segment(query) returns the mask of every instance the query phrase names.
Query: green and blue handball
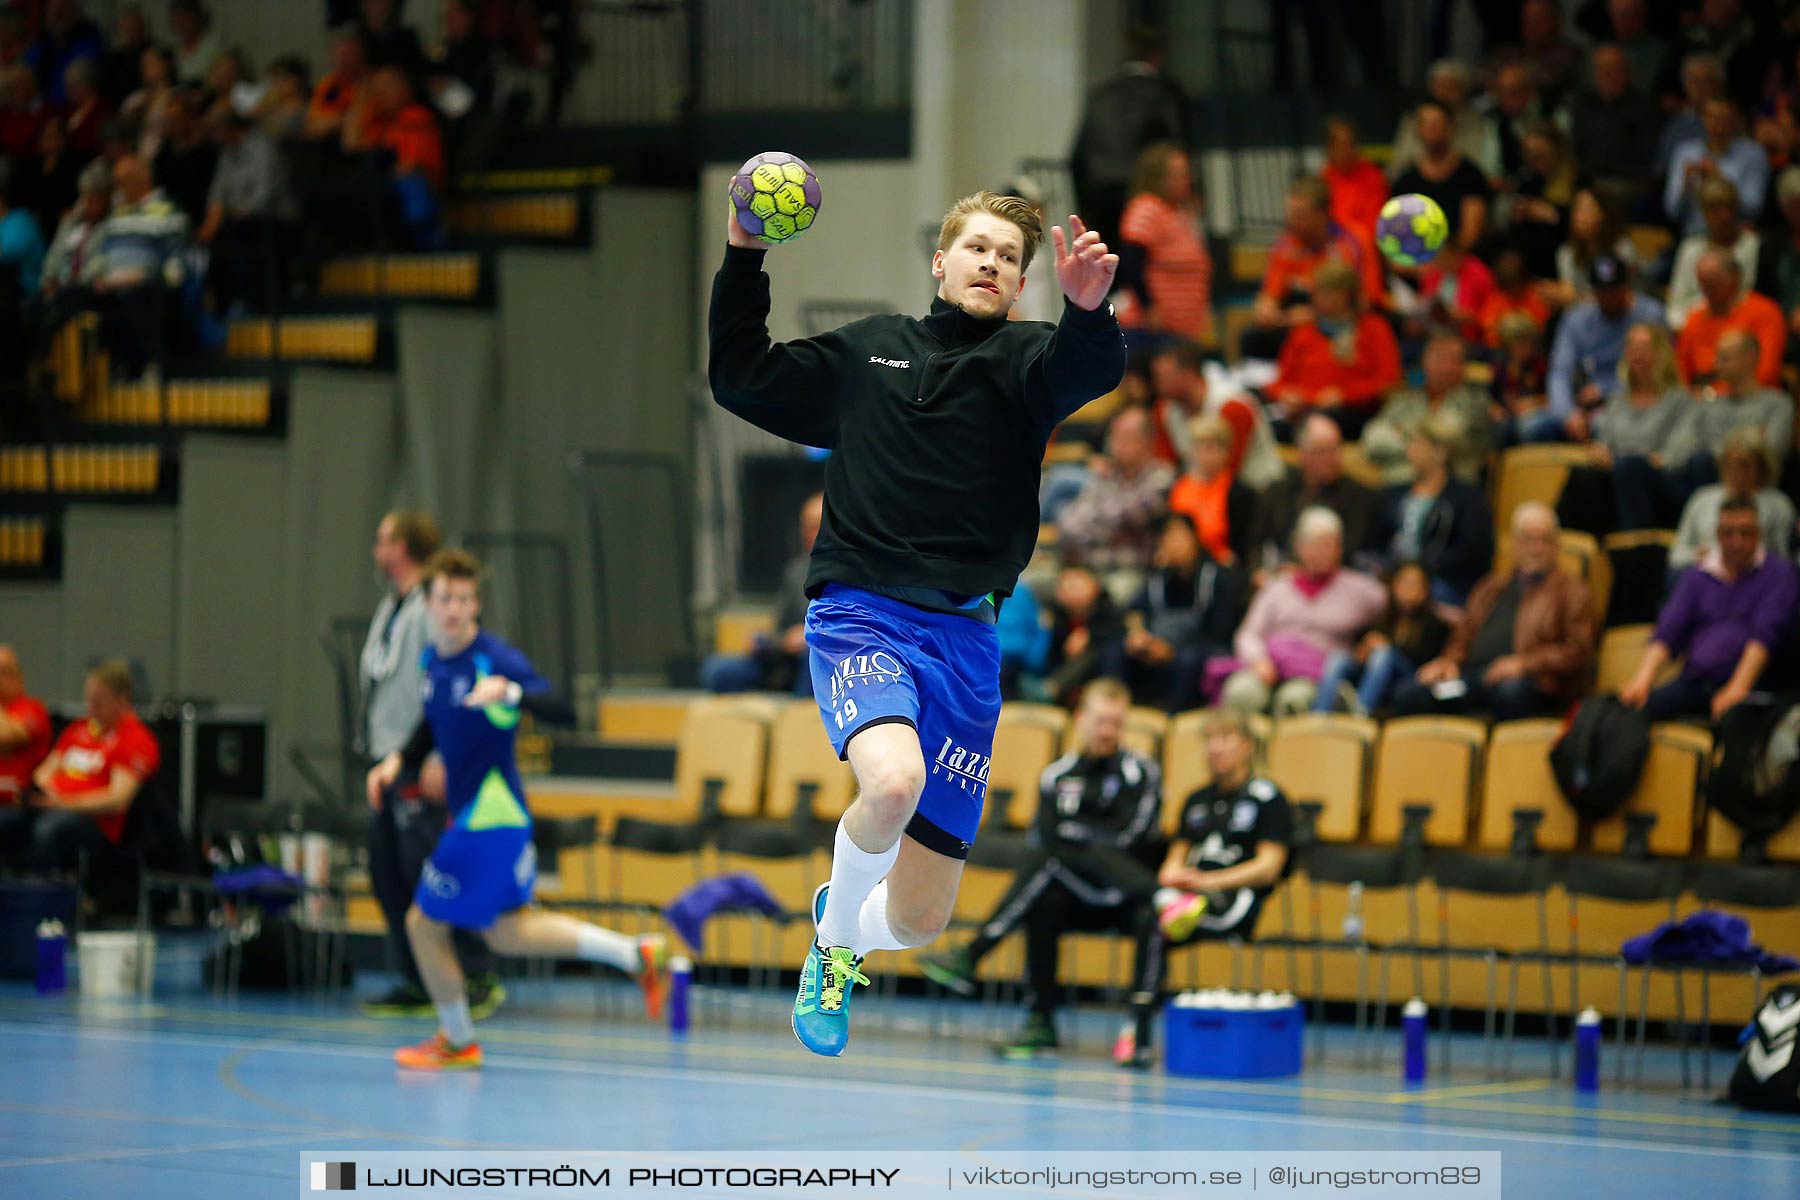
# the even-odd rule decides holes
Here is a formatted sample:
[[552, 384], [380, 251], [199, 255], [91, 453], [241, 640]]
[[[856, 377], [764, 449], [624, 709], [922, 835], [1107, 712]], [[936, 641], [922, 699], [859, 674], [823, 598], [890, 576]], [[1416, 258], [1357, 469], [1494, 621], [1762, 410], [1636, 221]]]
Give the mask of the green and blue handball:
[[1432, 259], [1447, 239], [1449, 228], [1445, 213], [1434, 200], [1422, 194], [1410, 193], [1392, 197], [1382, 207], [1376, 225], [1376, 242], [1383, 255], [1396, 266], [1406, 268], [1421, 266]]
[[822, 192], [817, 176], [805, 162], [792, 154], [772, 150], [756, 155], [745, 162], [731, 180], [728, 192], [738, 223], [750, 236], [771, 244], [783, 243], [797, 237], [812, 226], [822, 204]]

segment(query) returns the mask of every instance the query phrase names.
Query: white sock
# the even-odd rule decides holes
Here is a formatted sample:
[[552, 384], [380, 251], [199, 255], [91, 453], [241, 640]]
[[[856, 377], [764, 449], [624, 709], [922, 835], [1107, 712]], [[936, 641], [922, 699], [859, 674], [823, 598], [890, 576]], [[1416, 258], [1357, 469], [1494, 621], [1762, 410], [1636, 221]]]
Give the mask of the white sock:
[[441, 1032], [451, 1045], [459, 1048], [471, 1044], [475, 1039], [473, 1025], [468, 1004], [466, 998], [459, 998], [451, 1004], [437, 1004]]
[[630, 975], [638, 975], [642, 964], [636, 940], [623, 934], [596, 926], [584, 924], [577, 933], [576, 954], [581, 960], [611, 965]]
[[859, 933], [853, 944], [856, 953], [860, 956], [876, 950], [897, 950], [905, 948], [905, 944], [894, 934], [888, 922], [887, 911], [889, 889], [885, 878], [869, 895], [860, 908]]
[[836, 833], [831, 879], [825, 910], [818, 929], [818, 941], [821, 946], [856, 946], [860, 928], [860, 913], [865, 900], [891, 869], [899, 854], [899, 838], [885, 851], [873, 853], [863, 850], [852, 841], [841, 820]]

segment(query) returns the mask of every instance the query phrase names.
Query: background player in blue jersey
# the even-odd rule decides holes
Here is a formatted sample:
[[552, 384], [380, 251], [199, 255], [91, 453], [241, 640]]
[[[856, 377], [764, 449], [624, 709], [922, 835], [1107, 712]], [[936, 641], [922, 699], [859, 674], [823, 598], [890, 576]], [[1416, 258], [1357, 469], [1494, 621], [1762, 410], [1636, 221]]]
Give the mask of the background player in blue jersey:
[[806, 634], [816, 697], [834, 748], [852, 764], [860, 789], [836, 833], [831, 879], [814, 899], [817, 936], [803, 967], [791, 1023], [801, 1043], [820, 1055], [840, 1055], [848, 1040], [848, 1001], [865, 953], [927, 944], [946, 928], [983, 805], [1000, 696], [996, 606], [1011, 592], [1036, 543], [1041, 462], [1055, 424], [1118, 384], [1125, 366], [1124, 341], [1107, 300], [1119, 259], [1072, 215], [1069, 236], [1053, 228], [1054, 267], [1066, 301], [1058, 324], [1007, 320], [1042, 235], [1041, 217], [1025, 200], [981, 192], [958, 201], [945, 216], [930, 267], [939, 289], [927, 317], [875, 316], [816, 337], [775, 345], [768, 334], [769, 278], [761, 269], [765, 249], [729, 215], [727, 256], [714, 281], [709, 319], [711, 388], [718, 404], [777, 436], [829, 449], [820, 533], [812, 549]]
[[476, 1067], [481, 1062], [451, 931], [460, 928], [480, 933], [495, 952], [509, 956], [577, 958], [610, 965], [639, 978], [652, 1018], [660, 1014], [665, 943], [660, 936], [636, 939], [559, 914], [529, 908], [536, 871], [530, 819], [513, 749], [521, 709], [565, 723], [572, 714], [520, 651], [478, 626], [480, 564], [465, 551], [444, 549], [427, 562], [424, 578], [433, 641], [422, 656], [424, 719], [406, 747], [378, 763], [367, 776], [372, 805], [405, 767], [416, 768], [435, 747], [445, 763], [448, 827], [426, 863], [406, 924], [414, 956], [439, 1019], [439, 1033], [425, 1042], [395, 1052], [400, 1066], [418, 1069]]

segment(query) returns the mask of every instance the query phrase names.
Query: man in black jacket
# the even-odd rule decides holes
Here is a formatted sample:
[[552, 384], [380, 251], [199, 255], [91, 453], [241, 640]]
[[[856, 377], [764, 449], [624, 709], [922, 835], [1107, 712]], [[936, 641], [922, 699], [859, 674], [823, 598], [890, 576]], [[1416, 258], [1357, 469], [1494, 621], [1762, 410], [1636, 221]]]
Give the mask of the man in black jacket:
[[1000, 701], [997, 605], [1011, 590], [1036, 544], [1040, 466], [1054, 425], [1119, 382], [1124, 370], [1124, 340], [1106, 300], [1119, 260], [1077, 217], [1052, 232], [1055, 271], [1067, 301], [1059, 325], [1008, 321], [1042, 229], [1028, 202], [984, 192], [960, 200], [945, 216], [931, 267], [939, 291], [925, 319], [878, 315], [810, 339], [772, 346], [767, 327], [769, 288], [760, 245], [728, 215], [729, 249], [714, 282], [709, 321], [709, 378], [716, 403], [777, 436], [828, 449], [823, 517], [807, 582], [810, 669], [828, 736], [856, 773], [860, 792], [836, 831], [831, 881], [814, 898], [818, 935], [803, 967], [792, 1022], [797, 1038], [816, 1054], [840, 1055], [848, 1040], [847, 1002], [864, 953], [927, 944], [945, 927], [980, 814]]
[[1058, 1047], [1054, 1019], [1058, 998], [1058, 939], [1064, 931], [1110, 931], [1134, 935], [1139, 947], [1136, 977], [1141, 989], [1155, 990], [1150, 961], [1162, 957], [1155, 935], [1158, 915], [1151, 902], [1159, 884], [1152, 864], [1161, 844], [1161, 773], [1155, 761], [1120, 745], [1131, 693], [1117, 680], [1102, 677], [1087, 685], [1075, 716], [1078, 748], [1047, 767], [1041, 776], [1038, 818], [1030, 836], [1032, 847], [1010, 887], [973, 940], [958, 951], [920, 958], [920, 967], [932, 980], [966, 997], [976, 994], [975, 972], [985, 956], [1020, 927], [1026, 930], [1031, 1011], [1022, 1035], [999, 1049], [1007, 1057], [1029, 1057]]

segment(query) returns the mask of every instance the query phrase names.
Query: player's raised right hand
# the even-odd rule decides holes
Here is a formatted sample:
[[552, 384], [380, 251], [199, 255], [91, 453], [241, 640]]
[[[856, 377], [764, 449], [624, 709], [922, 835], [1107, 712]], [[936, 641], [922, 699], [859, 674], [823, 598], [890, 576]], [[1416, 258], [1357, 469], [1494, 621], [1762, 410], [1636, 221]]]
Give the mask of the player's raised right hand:
[[738, 221], [735, 208], [728, 203], [727, 235], [729, 244], [736, 247], [747, 249], [768, 249], [772, 243], [761, 242], [747, 233]]

